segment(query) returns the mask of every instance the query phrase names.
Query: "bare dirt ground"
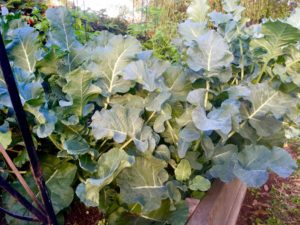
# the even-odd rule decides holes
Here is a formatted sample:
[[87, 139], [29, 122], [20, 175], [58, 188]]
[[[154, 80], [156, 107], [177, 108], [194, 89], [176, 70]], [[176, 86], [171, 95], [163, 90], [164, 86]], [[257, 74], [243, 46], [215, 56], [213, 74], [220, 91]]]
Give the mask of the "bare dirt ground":
[[101, 220], [103, 216], [98, 209], [99, 208], [88, 208], [84, 206], [85, 205], [79, 202], [80, 201], [76, 201], [74, 202], [73, 202], [70, 208], [66, 214], [65, 217], [65, 225], [97, 225], [100, 220]]

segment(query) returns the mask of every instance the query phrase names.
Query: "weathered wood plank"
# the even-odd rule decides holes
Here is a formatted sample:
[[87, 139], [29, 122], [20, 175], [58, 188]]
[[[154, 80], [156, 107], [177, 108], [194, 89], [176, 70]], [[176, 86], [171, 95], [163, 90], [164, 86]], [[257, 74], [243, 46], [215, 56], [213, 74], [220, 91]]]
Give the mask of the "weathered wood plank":
[[246, 193], [247, 188], [245, 184], [238, 180], [235, 180], [227, 184], [220, 181], [215, 181], [210, 191], [209, 191], [204, 199], [200, 201], [198, 205], [188, 220], [187, 225], [235, 225], [237, 220], [242, 203]]

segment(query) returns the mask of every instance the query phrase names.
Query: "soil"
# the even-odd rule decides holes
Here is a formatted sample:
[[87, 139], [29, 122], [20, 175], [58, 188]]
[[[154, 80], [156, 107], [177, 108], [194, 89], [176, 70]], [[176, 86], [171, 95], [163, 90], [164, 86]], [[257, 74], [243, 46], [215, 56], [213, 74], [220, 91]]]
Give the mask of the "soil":
[[[286, 179], [278, 177], [276, 174], [271, 174], [267, 183], [259, 189], [248, 189], [238, 220], [237, 225], [300, 225], [300, 170], [298, 167], [298, 171], [294, 173], [294, 175]], [[289, 146], [285, 149], [299, 162], [300, 157], [300, 153], [295, 146]]]
[[[65, 221], [64, 225], [98, 225], [98, 222], [103, 218], [103, 214], [100, 212], [98, 208], [88, 208], [84, 206], [85, 205], [81, 203], [77, 200], [71, 204], [70, 208], [66, 211], [65, 216]], [[4, 214], [0, 213], [0, 225], [9, 225], [5, 222], [4, 218]]]
[[98, 208], [91, 208], [93, 207], [88, 208], [82, 203], [78, 201], [74, 201], [65, 216], [65, 225], [97, 225], [99, 221], [103, 218], [103, 214], [100, 212]]

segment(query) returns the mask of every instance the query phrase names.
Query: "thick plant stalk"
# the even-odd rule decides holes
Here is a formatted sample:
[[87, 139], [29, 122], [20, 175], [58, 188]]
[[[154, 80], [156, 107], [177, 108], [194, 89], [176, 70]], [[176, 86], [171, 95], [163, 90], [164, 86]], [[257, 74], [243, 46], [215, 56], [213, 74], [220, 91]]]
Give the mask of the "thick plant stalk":
[[44, 207], [36, 197], [32, 190], [31, 189], [18, 170], [9, 156], [6, 152], [2, 145], [0, 143], [0, 151], [7, 163], [16, 176], [19, 181], [25, 190], [31, 198], [44, 213]]
[[57, 221], [51, 201], [48, 194], [44, 179], [43, 179], [41, 166], [39, 161], [28, 124], [26, 119], [26, 115], [22, 105], [16, 83], [10, 66], [1, 32], [0, 33], [0, 61], [3, 74], [7, 87], [11, 100], [22, 135], [23, 136], [25, 145], [29, 156], [32, 173], [42, 198], [48, 218], [48, 225], [57, 225]]
[[29, 211], [40, 221], [44, 223], [42, 224], [48, 224], [48, 220], [44, 214], [37, 209], [25, 198], [8, 183], [4, 178], [0, 176], [0, 187], [1, 187], [6, 191], [13, 197]]

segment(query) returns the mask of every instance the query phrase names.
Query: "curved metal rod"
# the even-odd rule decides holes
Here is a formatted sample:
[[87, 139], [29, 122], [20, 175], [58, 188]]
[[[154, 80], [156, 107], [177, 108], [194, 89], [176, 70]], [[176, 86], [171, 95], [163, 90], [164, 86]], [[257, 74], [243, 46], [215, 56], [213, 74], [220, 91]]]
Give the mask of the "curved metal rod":
[[2, 212], [10, 216], [21, 220], [35, 222], [39, 222], [39, 220], [35, 218], [24, 216], [18, 215], [11, 212], [1, 207], [0, 208], [0, 212]]
[[24, 179], [22, 175], [20, 174], [19, 170], [18, 170], [8, 154], [1, 144], [0, 145], [0, 152], [3, 156], [9, 166], [12, 170], [19, 181], [25, 190], [31, 198], [33, 202], [35, 202], [39, 208], [44, 214], [45, 212], [44, 207], [39, 201], [35, 195], [32, 190]]
[[55, 213], [43, 178], [42, 171], [41, 167], [33, 141], [29, 127], [26, 117], [26, 114], [23, 108], [16, 83], [13, 74], [8, 58], [1, 31], [0, 33], [0, 62], [7, 89], [10, 96], [20, 130], [22, 134], [27, 151], [29, 157], [31, 168], [32, 173], [36, 183], [41, 195], [47, 214], [47, 221], [49, 225], [58, 225]]
[[0, 177], [0, 187], [1, 187], [6, 191], [13, 197], [37, 218], [37, 219], [45, 224], [47, 224], [48, 219], [47, 218], [44, 214], [37, 209], [24, 197], [16, 190], [1, 176]]

